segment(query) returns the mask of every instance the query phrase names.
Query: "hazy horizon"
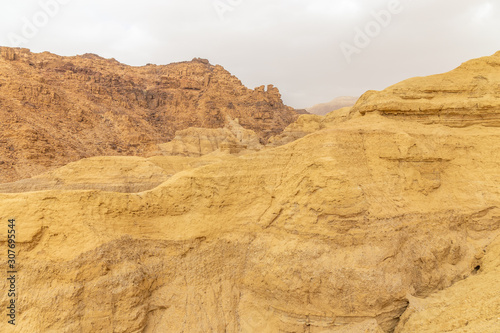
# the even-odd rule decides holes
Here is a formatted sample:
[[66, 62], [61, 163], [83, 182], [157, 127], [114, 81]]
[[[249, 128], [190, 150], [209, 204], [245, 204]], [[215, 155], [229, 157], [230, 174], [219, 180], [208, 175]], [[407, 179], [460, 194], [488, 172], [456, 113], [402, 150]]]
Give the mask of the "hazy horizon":
[[0, 45], [29, 48], [34, 52], [47, 51], [64, 56], [91, 53], [107, 58], [113, 58], [125, 64], [137, 66], [153, 63], [161, 65], [199, 57], [209, 59], [212, 64], [220, 64], [250, 88], [272, 83], [280, 89], [285, 103], [296, 108], [304, 108], [329, 101], [340, 96], [358, 96], [370, 89], [380, 90], [407, 78], [446, 72], [473, 58], [491, 55], [500, 49], [500, 22], [494, 18], [500, 14], [500, 5], [491, 1], [444, 1], [440, 2], [401, 0], [378, 1], [314, 0], [308, 2], [276, 0], [203, 0], [166, 1], [152, 0], [141, 2], [123, 1], [119, 4], [101, 3], [94, 0], [29, 0], [22, 2], [5, 4], [1, 15]]

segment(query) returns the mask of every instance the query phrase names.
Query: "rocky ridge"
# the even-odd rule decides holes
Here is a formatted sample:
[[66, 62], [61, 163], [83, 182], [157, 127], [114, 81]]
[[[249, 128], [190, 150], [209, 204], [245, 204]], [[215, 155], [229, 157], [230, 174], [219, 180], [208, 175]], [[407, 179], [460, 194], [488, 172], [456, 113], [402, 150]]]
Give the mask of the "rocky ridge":
[[175, 174], [182, 171], [230, 159], [233, 157], [228, 153], [206, 155], [202, 158], [194, 158], [175, 156], [156, 156], [148, 158], [124, 156], [120, 157], [115, 156], [86, 158], [40, 175], [10, 183], [0, 184], [0, 193], [16, 193], [55, 190], [97, 190], [110, 192], [134, 193], [153, 189], [166, 181]]
[[447, 73], [424, 77], [412, 78], [394, 85], [380, 92], [370, 91], [364, 94], [353, 107], [353, 113], [363, 114], [372, 113], [378, 113], [387, 117], [402, 119], [410, 121], [417, 121], [427, 124], [443, 124], [449, 126], [460, 127], [469, 126], [477, 124], [496, 127], [500, 127], [500, 51], [492, 56], [475, 59], [466, 62], [454, 70]]
[[313, 115], [300, 115], [297, 120], [285, 128], [281, 134], [271, 137], [268, 141], [267, 147], [273, 147], [287, 144], [299, 139], [307, 135], [323, 129], [330, 128], [350, 119], [351, 109], [350, 107], [346, 107], [331, 112], [325, 116]]
[[246, 129], [239, 125], [238, 119], [234, 120], [228, 119], [226, 127], [216, 129], [196, 128], [190, 128], [177, 132], [173, 140], [167, 143], [159, 145], [160, 150], [158, 154], [170, 156], [186, 156], [199, 157], [217, 151], [226, 152], [232, 154], [246, 153], [250, 151], [258, 151], [264, 147], [262, 139], [258, 137], [255, 132]]
[[299, 116], [293, 109], [284, 105], [278, 89], [271, 85], [259, 87], [253, 90], [247, 88], [236, 78], [219, 65], [213, 66], [206, 60], [197, 58], [190, 62], [177, 63], [164, 66], [150, 65], [139, 67], [126, 66], [113, 59], [105, 59], [92, 54], [72, 57], [61, 57], [47, 52], [35, 54], [26, 49], [16, 49], [0, 47], [0, 182], [6, 182], [34, 176], [82, 158], [107, 155], [128, 155], [147, 156], [158, 150], [158, 146], [173, 139], [176, 132], [190, 127], [213, 128], [222, 128], [227, 125], [227, 119], [239, 119], [239, 123], [243, 128], [254, 131], [258, 137], [264, 141], [271, 136], [279, 133]]

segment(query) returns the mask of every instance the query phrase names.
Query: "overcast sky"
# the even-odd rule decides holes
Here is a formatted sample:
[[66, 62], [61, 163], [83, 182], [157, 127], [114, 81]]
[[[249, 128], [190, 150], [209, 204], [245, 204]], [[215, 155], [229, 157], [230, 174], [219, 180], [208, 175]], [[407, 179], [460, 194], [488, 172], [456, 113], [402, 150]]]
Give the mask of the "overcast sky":
[[37, 52], [48, 51], [61, 55], [93, 53], [131, 65], [140, 66], [148, 63], [165, 64], [201, 57], [223, 66], [250, 88], [272, 83], [280, 89], [286, 104], [298, 108], [308, 107], [343, 95], [358, 96], [370, 89], [379, 90], [407, 78], [445, 72], [454, 68], [469, 59], [493, 54], [500, 49], [500, 1], [478, 0], [226, 0], [123, 0], [119, 1], [93, 0], [0, 0], [0, 44], [4, 46], [22, 46]]

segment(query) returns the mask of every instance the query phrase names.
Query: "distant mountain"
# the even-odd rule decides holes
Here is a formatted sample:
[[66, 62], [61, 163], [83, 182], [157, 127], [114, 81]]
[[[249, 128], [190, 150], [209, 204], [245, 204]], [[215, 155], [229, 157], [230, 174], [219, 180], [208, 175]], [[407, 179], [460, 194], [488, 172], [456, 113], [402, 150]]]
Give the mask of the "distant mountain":
[[340, 109], [344, 107], [351, 107], [355, 104], [358, 99], [357, 97], [344, 96], [342, 97], [338, 97], [329, 102], [316, 105], [306, 109], [309, 113], [319, 115], [325, 115], [332, 111]]

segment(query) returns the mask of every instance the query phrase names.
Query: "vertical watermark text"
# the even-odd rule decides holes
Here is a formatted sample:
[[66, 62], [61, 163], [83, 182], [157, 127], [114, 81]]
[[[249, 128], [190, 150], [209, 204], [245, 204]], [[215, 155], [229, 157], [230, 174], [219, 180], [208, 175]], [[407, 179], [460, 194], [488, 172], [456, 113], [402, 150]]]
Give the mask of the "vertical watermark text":
[[7, 272], [8, 290], [7, 295], [9, 300], [7, 310], [8, 323], [12, 325], [16, 325], [16, 310], [17, 292], [16, 285], [17, 273], [16, 250], [16, 230], [15, 226], [16, 220], [14, 219], [9, 219], [7, 227], [8, 228], [7, 237], [7, 247], [8, 245], [7, 254]]

